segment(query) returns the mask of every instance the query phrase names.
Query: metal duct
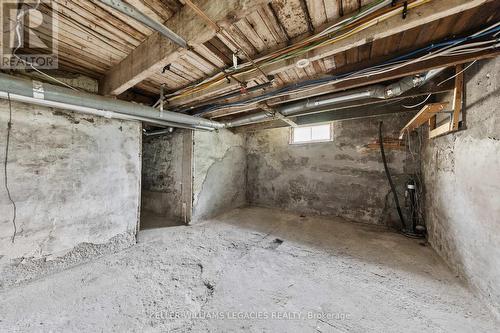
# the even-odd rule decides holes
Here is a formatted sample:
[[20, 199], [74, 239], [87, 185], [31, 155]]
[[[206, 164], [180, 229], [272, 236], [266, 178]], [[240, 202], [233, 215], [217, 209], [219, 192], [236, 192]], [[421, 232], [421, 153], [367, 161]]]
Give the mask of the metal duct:
[[149, 17], [132, 6], [129, 5], [120, 0], [98, 0], [101, 2], [132, 18], [137, 21], [141, 22], [152, 29], [157, 31], [164, 36], [176, 44], [183, 48], [187, 49], [188, 47], [187, 42], [181, 37], [172, 31], [164, 25]]
[[155, 108], [92, 94], [75, 91], [70, 89], [35, 81], [27, 80], [0, 73], [0, 92], [5, 93], [0, 95], [1, 98], [7, 98], [7, 93], [11, 94], [11, 98], [14, 100], [76, 111], [123, 119], [133, 119], [165, 126], [210, 129], [224, 128], [224, 124], [214, 121], [202, 118], [166, 111], [161, 112]]
[[[428, 71], [425, 75], [417, 75], [404, 78], [397, 82], [388, 86], [378, 85], [374, 85], [367, 87], [344, 92], [331, 94], [314, 98], [305, 99], [298, 102], [287, 105], [275, 107], [274, 111], [284, 116], [289, 116], [296, 115], [305, 111], [309, 111], [334, 105], [347, 102], [370, 98], [388, 99], [398, 96], [413, 88], [421, 86], [442, 72], [444, 68]], [[269, 112], [261, 112], [242, 117], [225, 123], [225, 127], [235, 127], [266, 120], [274, 115]]]

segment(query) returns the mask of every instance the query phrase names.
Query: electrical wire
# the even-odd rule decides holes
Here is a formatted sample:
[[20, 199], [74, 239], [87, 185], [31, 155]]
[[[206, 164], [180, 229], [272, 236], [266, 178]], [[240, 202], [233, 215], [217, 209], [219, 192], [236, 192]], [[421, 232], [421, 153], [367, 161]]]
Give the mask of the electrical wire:
[[444, 83], [454, 78], [463, 73], [469, 68], [477, 62], [477, 60], [474, 60], [473, 62], [460, 71], [454, 75], [438, 83], [437, 86], [440, 86]]
[[[195, 90], [200, 89], [207, 89], [212, 86], [211, 82], [218, 84], [222, 78], [219, 75], [207, 79], [198, 84], [184, 89], [176, 92], [171, 96], [175, 95], [182, 94], [183, 91], [187, 89]], [[275, 57], [273, 56], [279, 55], [283, 53], [300, 47], [315, 37], [315, 35], [302, 42], [294, 45], [275, 52], [269, 55], [260, 58], [255, 60], [257, 62], [261, 62], [270, 57]], [[241, 64], [239, 67], [239, 71], [249, 66], [248, 62], [247, 64]], [[385, 4], [391, 2], [386, 0], [384, 1], [379, 1], [379, 3], [383, 3]], [[350, 21], [347, 19], [341, 22]], [[331, 27], [334, 27], [338, 24], [336, 24]], [[207, 84], [209, 86], [202, 86]], [[246, 71], [247, 73], [251, 71]]]
[[393, 194], [393, 198], [397, 209], [398, 215], [400, 219], [401, 225], [401, 231], [404, 232], [406, 231], [406, 225], [405, 220], [403, 216], [399, 201], [398, 195], [393, 181], [390, 172], [387, 162], [384, 148], [383, 139], [383, 131], [382, 129], [383, 123], [381, 120], [379, 123], [379, 142], [381, 155], [384, 168], [386, 176], [388, 180], [391, 190]]
[[185, 0], [185, 3], [192, 9], [201, 17], [206, 21], [215, 29], [217, 33], [221, 33], [233, 46], [235, 49], [239, 49], [256, 69], [262, 73], [267, 80], [267, 74], [263, 71], [261, 67], [256, 64], [251, 57], [233, 38], [224, 28], [220, 26], [214, 21], [202, 10], [197, 6], [190, 0]]
[[[372, 67], [366, 69], [329, 77], [321, 79], [305, 81], [300, 83], [290, 85], [269, 93], [247, 99], [248, 100], [231, 103], [219, 104], [208, 106], [201, 114], [205, 114], [222, 108], [229, 109], [236, 107], [243, 107], [269, 99], [287, 95], [292, 91], [295, 93], [302, 92], [345, 81], [355, 79], [386, 73], [421, 61], [443, 56], [457, 55], [472, 52], [476, 52], [499, 47], [496, 44], [491, 46], [485, 47], [485, 45], [496, 43], [496, 39], [479, 42], [471, 42], [475, 39], [481, 38], [487, 35], [500, 30], [499, 26], [496, 24], [484, 30], [479, 34], [475, 34], [470, 36], [432, 45], [433, 46], [424, 48], [419, 52], [424, 54], [417, 58], [402, 60], [408, 57], [405, 55], [401, 56]], [[413, 56], [417, 54], [418, 50], [409, 53]], [[484, 46], [479, 48], [471, 48], [471, 46]], [[468, 42], [462, 46], [458, 44]], [[432, 52], [428, 52], [430, 48]]]
[[6, 147], [5, 147], [4, 170], [4, 183], [8, 198], [11, 203], [13, 207], [13, 215], [12, 219], [13, 229], [14, 229], [11, 241], [14, 243], [17, 232], [16, 218], [17, 216], [17, 207], [15, 202], [12, 198], [8, 183], [8, 169], [7, 171], [8, 164], [8, 160], [10, 140], [12, 123], [12, 106], [11, 102], [10, 93], [7, 93], [9, 108], [9, 118], [7, 126]]
[[421, 102], [417, 103], [418, 104], [408, 106], [406, 105], [402, 105], [402, 107], [409, 109], [417, 107], [424, 104], [427, 100], [431, 97], [432, 93], [430, 94], [428, 94], [426, 98]]
[[32, 7], [25, 5], [31, 8], [25, 11], [24, 7], [16, 17], [16, 22], [15, 31], [17, 39], [17, 45], [13, 52], [13, 56], [26, 65], [30, 66], [33, 70], [46, 77], [54, 81], [75, 91], [79, 90], [66, 83], [36, 68], [32, 63], [21, 58], [15, 53], [21, 48], [22, 44], [21, 30], [22, 26], [22, 22], [21, 22], [23, 18], [29, 10], [38, 10], [42, 0], [37, 0], [36, 6]]
[[[467, 37], [454, 39], [452, 40], [430, 45], [430, 46], [417, 50], [396, 58], [389, 62], [384, 63], [379, 66], [395, 65], [400, 64], [402, 65], [398, 67], [394, 67], [389, 70], [394, 70], [408, 65], [412, 63], [404, 60], [416, 55], [427, 52], [427, 54], [416, 59], [412, 62], [416, 62], [433, 58], [432, 57], [464, 54], [471, 52], [475, 52], [488, 49], [488, 48], [481, 48], [467, 51], [459, 51], [461, 48], [466, 47], [470, 48], [471, 45], [481, 45], [494, 43], [498, 40], [490, 40], [485, 42], [481, 42], [458, 47], [456, 45], [476, 39], [481, 38], [493, 32], [500, 31], [499, 24], [495, 24], [479, 32]], [[370, 71], [370, 75], [383, 73], [373, 71], [377, 66], [372, 67], [361, 71]], [[436, 54], [435, 50], [441, 48], [439, 54]], [[494, 48], [498, 47], [498, 43], [489, 48]], [[352, 74], [359, 74], [362, 72], [360, 71]], [[386, 67], [383, 71], [384, 72], [388, 71]]]
[[[333, 26], [327, 29], [336, 28], [334, 32], [329, 31], [326, 40], [324, 35], [316, 35], [296, 45], [288, 47], [256, 60], [255, 63], [263, 66], [294, 57], [310, 51], [316, 48], [337, 42], [400, 13], [402, 3], [378, 13], [375, 12], [391, 2], [387, 0], [381, 0], [368, 6], [364, 6], [362, 11], [347, 21], [340, 21], [343, 22], [339, 27]], [[179, 90], [168, 96], [170, 101], [198, 92], [208, 89], [220, 83], [225, 78], [218, 75], [216, 75], [211, 78], [205, 80], [195, 85]], [[237, 75], [252, 73], [255, 69], [245, 69], [250, 64], [241, 64], [238, 69], [230, 72]], [[408, 8], [414, 8], [424, 4], [433, 0], [417, 0], [408, 4]], [[364, 23], [362, 19], [370, 15], [374, 13], [375, 17], [371, 17]], [[338, 36], [335, 34], [347, 29], [348, 31]], [[307, 43], [313, 43], [308, 46]]]

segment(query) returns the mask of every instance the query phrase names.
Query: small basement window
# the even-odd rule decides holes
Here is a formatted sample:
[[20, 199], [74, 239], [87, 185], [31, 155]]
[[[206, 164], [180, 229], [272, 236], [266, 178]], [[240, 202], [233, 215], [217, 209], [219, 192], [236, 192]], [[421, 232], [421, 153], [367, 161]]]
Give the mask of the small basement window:
[[290, 144], [298, 144], [309, 143], [326, 142], [333, 141], [333, 127], [332, 122], [328, 124], [316, 125], [311, 126], [291, 127], [290, 130]]

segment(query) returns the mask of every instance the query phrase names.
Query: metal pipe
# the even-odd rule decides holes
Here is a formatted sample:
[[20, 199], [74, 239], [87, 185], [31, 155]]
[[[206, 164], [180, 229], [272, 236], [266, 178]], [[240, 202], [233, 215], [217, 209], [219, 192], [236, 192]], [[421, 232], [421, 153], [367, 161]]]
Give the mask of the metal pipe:
[[162, 130], [150, 131], [149, 132], [144, 129], [143, 132], [144, 135], [148, 137], [155, 136], [163, 135], [166, 134], [170, 134], [173, 132], [173, 128], [171, 127]]
[[179, 46], [186, 49], [188, 48], [187, 42], [183, 38], [178, 35], [161, 23], [151, 18], [135, 8], [127, 4], [120, 0], [98, 0], [108, 6], [113, 8], [118, 11], [144, 24], [152, 29], [157, 31], [164, 36]]
[[[276, 112], [285, 116], [297, 115], [305, 111], [309, 111], [334, 105], [347, 102], [370, 98], [389, 99], [400, 95], [413, 88], [420, 87], [442, 72], [445, 68], [440, 68], [429, 71], [423, 75], [416, 75], [404, 78], [393, 84], [387, 86], [379, 85], [374, 85], [367, 87], [339, 93], [336, 93], [304, 100], [275, 108]], [[272, 118], [271, 112], [260, 112], [245, 116], [226, 122], [224, 126], [230, 128], [263, 121]]]
[[[285, 116], [291, 116], [306, 111], [322, 107], [369, 98], [378, 98], [383, 95], [384, 86], [376, 85], [366, 88], [358, 89], [350, 91], [332, 94], [314, 98], [309, 98], [287, 105], [275, 107], [275, 111]], [[270, 118], [270, 112], [260, 112], [258, 113], [242, 117], [225, 123], [227, 127], [235, 127], [257, 122], [263, 121]]]
[[[92, 94], [74, 91], [70, 89], [35, 81], [27, 80], [0, 73], [0, 92], [9, 93], [18, 100], [25, 96], [24, 101], [30, 103], [49, 106], [83, 112], [91, 110], [96, 114], [111, 117], [133, 119], [175, 127], [180, 127], [212, 129], [223, 128], [224, 124], [207, 119], [177, 113], [169, 111], [164, 111], [160, 113], [157, 109], [151, 107]], [[6, 94], [4, 94], [2, 98], [6, 98]]]
[[138, 116], [134, 116], [116, 113], [111, 111], [106, 111], [68, 104], [67, 104], [39, 99], [0, 91], [0, 98], [20, 102], [48, 107], [60, 108], [64, 110], [99, 116], [111, 119], [131, 120], [143, 122], [164, 127], [172, 127], [196, 130], [206, 130], [208, 128], [188, 126], [176, 123], [151, 119]]

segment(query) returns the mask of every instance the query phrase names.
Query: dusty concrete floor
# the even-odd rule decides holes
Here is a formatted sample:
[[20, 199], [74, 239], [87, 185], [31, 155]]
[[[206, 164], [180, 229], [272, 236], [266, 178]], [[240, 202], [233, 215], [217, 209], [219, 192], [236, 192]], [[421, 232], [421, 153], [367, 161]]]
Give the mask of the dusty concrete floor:
[[[229, 332], [241, 331], [258, 332], [497, 332], [498, 325], [482, 304], [455, 278], [431, 249], [400, 235], [368, 226], [344, 222], [339, 219], [312, 217], [305, 218], [268, 209], [251, 208], [232, 211], [214, 221], [191, 227], [184, 226], [141, 231], [138, 246], [43, 278], [0, 291], [0, 331], [92, 332], [96, 331]], [[241, 316], [277, 317], [281, 318], [247, 320]], [[206, 319], [183, 317], [195, 312]]]
[[152, 229], [159, 228], [167, 227], [180, 226], [184, 224], [180, 221], [178, 221], [171, 218], [159, 215], [149, 211], [141, 211], [141, 217], [140, 230]]

